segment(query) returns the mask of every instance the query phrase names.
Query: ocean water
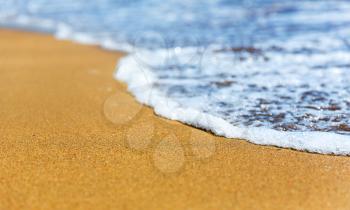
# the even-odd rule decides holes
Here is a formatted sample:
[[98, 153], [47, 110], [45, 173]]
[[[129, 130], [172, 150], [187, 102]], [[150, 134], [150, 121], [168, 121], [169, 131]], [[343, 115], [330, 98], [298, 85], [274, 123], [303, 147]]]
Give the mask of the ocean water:
[[96, 44], [111, 50], [121, 50], [129, 53], [117, 66], [116, 79], [126, 82], [130, 91], [140, 102], [153, 107], [156, 113], [167, 118], [180, 121], [212, 132], [217, 135], [233, 138], [240, 138], [257, 144], [278, 146], [313, 152], [350, 155], [350, 1], [334, 0], [285, 1], [273, 0], [210, 0], [206, 1], [194, 0], [181, 1], [169, 0], [97, 0], [93, 1], [71, 0], [52, 1], [46, 0], [0, 0], [0, 27], [14, 27], [51, 33], [61, 39], [67, 39], [86, 44]]

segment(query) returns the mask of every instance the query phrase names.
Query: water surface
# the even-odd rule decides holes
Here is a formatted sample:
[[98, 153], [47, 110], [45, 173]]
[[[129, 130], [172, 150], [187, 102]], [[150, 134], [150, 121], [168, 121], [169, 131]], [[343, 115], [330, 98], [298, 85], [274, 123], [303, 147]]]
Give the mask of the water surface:
[[350, 153], [350, 53], [350, 1], [288, 1], [268, 0], [242, 1], [214, 0], [208, 1], [142, 0], [126, 1], [116, 0], [76, 1], [64, 0], [55, 2], [46, 0], [0, 1], [0, 25], [46, 31], [54, 34], [59, 38], [69, 39], [88, 44], [98, 44], [109, 49], [126, 51], [131, 54], [120, 63], [117, 78], [127, 82], [130, 90], [139, 101], [153, 107], [157, 113], [163, 116], [209, 130], [219, 135], [242, 138], [258, 144], [266, 144], [324, 153], [346, 154]]

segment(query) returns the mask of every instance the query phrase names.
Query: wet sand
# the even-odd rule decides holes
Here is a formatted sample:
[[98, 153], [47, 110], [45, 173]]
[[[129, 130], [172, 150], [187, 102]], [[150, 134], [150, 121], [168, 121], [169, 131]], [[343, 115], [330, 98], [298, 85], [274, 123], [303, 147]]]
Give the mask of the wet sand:
[[0, 30], [0, 209], [188, 209], [350, 209], [350, 157], [344, 157], [313, 154], [278, 148], [253, 145], [244, 141], [221, 138], [176, 122], [168, 121], [154, 115], [151, 109], [140, 105], [126, 91], [126, 86], [112, 79], [116, 63], [122, 54], [103, 50], [92, 46], [84, 46], [65, 41], [58, 41], [49, 36], [25, 32]]

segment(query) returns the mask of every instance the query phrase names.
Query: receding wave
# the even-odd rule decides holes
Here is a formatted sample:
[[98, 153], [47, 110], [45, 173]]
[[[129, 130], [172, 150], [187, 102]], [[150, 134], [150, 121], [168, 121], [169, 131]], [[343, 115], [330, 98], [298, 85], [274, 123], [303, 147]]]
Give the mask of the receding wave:
[[234, 1], [214, 0], [205, 2], [193, 0], [182, 3], [175, 1], [121, 1], [103, 0], [91, 2], [83, 1], [61, 1], [54, 3], [43, 0], [24, 1], [18, 6], [17, 1], [9, 1], [0, 4], [0, 11], [7, 11], [0, 14], [0, 25], [10, 27], [18, 27], [49, 32], [62, 39], [68, 39], [87, 44], [98, 44], [108, 49], [125, 51], [130, 54], [119, 62], [115, 77], [127, 83], [129, 89], [140, 102], [153, 107], [156, 113], [162, 116], [208, 130], [215, 134], [231, 138], [241, 138], [257, 144], [272, 145], [313, 152], [346, 155], [350, 154], [350, 67], [350, 1], [279, 1], [275, 0], [245, 1]]

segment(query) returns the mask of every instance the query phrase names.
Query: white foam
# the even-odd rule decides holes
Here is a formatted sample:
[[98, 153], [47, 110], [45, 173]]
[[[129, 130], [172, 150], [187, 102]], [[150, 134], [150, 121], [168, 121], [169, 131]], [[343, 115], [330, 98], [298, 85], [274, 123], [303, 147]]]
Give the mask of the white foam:
[[[163, 94], [162, 92], [153, 87], [154, 83], [156, 79], [151, 69], [146, 68], [139, 65], [131, 54], [120, 61], [115, 75], [117, 79], [121, 80], [127, 83], [130, 91], [132, 92], [138, 101], [154, 108], [155, 113], [168, 119], [175, 120], [200, 128], [210, 131], [217, 135], [232, 138], [244, 139], [252, 143], [262, 145], [269, 145], [323, 154], [350, 155], [350, 136], [343, 135], [325, 132], [295, 132], [281, 131], [265, 128], [243, 127], [235, 126], [220, 118], [200, 111], [192, 108], [184, 108], [179, 104]], [[141, 83], [143, 88], [134, 88], [140, 86]], [[140, 81], [147, 81], [147, 85]]]

